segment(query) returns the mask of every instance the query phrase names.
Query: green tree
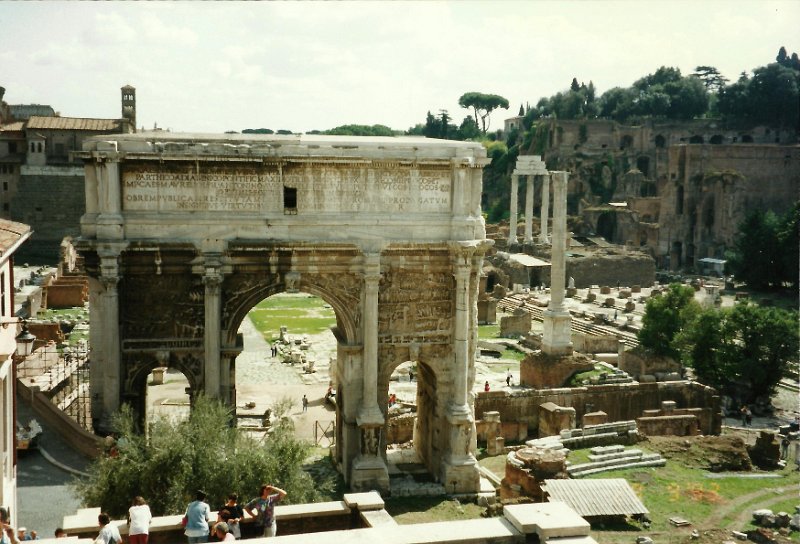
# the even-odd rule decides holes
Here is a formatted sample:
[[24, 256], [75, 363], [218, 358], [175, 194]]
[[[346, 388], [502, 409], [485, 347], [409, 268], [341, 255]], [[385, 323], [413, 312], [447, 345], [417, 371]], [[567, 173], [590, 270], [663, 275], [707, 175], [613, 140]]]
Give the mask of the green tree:
[[714, 66], [697, 66], [694, 73], [692, 75], [699, 78], [707, 89], [715, 92], [720, 90], [727, 84], [729, 80], [723, 76]]
[[123, 517], [127, 511], [132, 497], [140, 495], [146, 498], [154, 515], [178, 514], [183, 511], [197, 488], [207, 491], [210, 504], [221, 504], [231, 490], [244, 497], [254, 495], [263, 482], [273, 482], [288, 492], [287, 502], [310, 502], [318, 498], [320, 492], [328, 488], [330, 483], [314, 482], [302, 468], [310, 447], [295, 438], [292, 420], [285, 416], [290, 405], [284, 401], [273, 409], [278, 419], [264, 445], [230, 426], [231, 411], [218, 401], [201, 396], [196, 399], [189, 419], [177, 422], [164, 417], [150, 424], [149, 438], [137, 432], [132, 412], [126, 405], [114, 419], [115, 430], [118, 434], [118, 457], [102, 456], [89, 465], [87, 478], [75, 481], [75, 490], [85, 506], [100, 506], [112, 516]]
[[642, 321], [642, 327], [637, 335], [642, 346], [656, 354], [678, 359], [681, 351], [675, 341], [676, 337], [699, 310], [699, 306], [694, 299], [694, 289], [688, 286], [675, 283], [669, 285], [665, 292], [659, 296], [648, 299]]
[[392, 129], [384, 125], [368, 125], [351, 124], [347, 125], [343, 125], [324, 131], [324, 134], [329, 135], [343, 135], [366, 136], [394, 136], [397, 134]]
[[476, 92], [466, 92], [459, 99], [459, 105], [464, 108], [472, 108], [475, 121], [477, 125], [479, 117], [482, 134], [486, 134], [490, 122], [489, 117], [492, 111], [498, 108], [509, 109], [509, 103], [507, 99], [499, 95]]
[[722, 390], [726, 389], [731, 376], [730, 364], [728, 360], [722, 356], [722, 346], [726, 343], [723, 338], [723, 325], [726, 316], [726, 312], [713, 309], [706, 309], [696, 313], [692, 321], [675, 336], [674, 345], [679, 349], [682, 363], [693, 368], [698, 379], [704, 384]]
[[738, 279], [745, 282], [754, 289], [764, 289], [781, 286], [786, 277], [784, 269], [784, 256], [787, 249], [783, 247], [779, 235], [783, 222], [774, 212], [755, 209], [748, 213], [739, 227], [732, 251], [727, 254], [728, 259], [727, 268]]

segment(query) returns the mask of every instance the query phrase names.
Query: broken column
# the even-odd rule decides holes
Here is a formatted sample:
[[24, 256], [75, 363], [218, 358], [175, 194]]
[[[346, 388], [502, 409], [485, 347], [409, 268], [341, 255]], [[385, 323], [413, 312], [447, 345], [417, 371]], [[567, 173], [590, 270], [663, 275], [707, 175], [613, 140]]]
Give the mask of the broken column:
[[568, 172], [552, 172], [553, 194], [554, 203], [553, 216], [553, 231], [551, 261], [551, 298], [547, 309], [543, 314], [543, 330], [542, 351], [548, 355], [555, 356], [572, 355], [571, 328], [570, 313], [564, 308], [565, 284], [565, 267], [567, 232], [566, 228], [567, 188]]
[[526, 244], [533, 244], [532, 227], [533, 208], [534, 196], [534, 177], [531, 175], [527, 175], [525, 215], [525, 238], [524, 240]]

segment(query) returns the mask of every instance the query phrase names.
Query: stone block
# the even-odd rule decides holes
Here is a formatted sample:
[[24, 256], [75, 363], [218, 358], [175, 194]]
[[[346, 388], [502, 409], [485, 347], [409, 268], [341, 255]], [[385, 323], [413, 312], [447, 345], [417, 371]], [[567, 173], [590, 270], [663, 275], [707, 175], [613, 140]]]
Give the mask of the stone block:
[[627, 301], [625, 305], [624, 310], [626, 312], [633, 312], [635, 309], [635, 303], [632, 301]]
[[574, 408], [559, 406], [552, 402], [547, 402], [539, 405], [539, 437], [559, 434], [562, 429], [574, 429], [576, 420], [576, 412]]
[[618, 291], [618, 298], [622, 299], [626, 298], [630, 298], [631, 294], [630, 290], [622, 289]]
[[522, 311], [517, 314], [501, 317], [500, 324], [501, 336], [508, 337], [520, 336], [529, 333], [531, 329], [531, 314], [527, 312]]
[[573, 288], [567, 288], [566, 291], [566, 297], [569, 298], [575, 297], [577, 294], [577, 288], [571, 287]]
[[587, 413], [583, 415], [582, 422], [582, 427], [586, 427], [588, 425], [592, 425], [603, 424], [608, 422], [608, 416], [605, 412], [601, 411], [594, 411], [596, 412]]
[[600, 289], [600, 294], [610, 294], [611, 292], [611, 288], [608, 286], [602, 286]]
[[641, 286], [639, 285], [633, 285], [631, 288], [631, 292], [634, 293], [640, 293], [641, 291]]
[[590, 524], [565, 503], [556, 501], [544, 503], [510, 505], [504, 506], [504, 514], [506, 518], [516, 529], [525, 534], [535, 533], [541, 541], [545, 542], [552, 538], [588, 536], [590, 531]]
[[384, 508], [384, 502], [380, 494], [374, 491], [369, 492], [355, 493], [349, 493], [344, 495], [343, 500], [348, 507], [362, 511], [375, 510], [379, 510]]

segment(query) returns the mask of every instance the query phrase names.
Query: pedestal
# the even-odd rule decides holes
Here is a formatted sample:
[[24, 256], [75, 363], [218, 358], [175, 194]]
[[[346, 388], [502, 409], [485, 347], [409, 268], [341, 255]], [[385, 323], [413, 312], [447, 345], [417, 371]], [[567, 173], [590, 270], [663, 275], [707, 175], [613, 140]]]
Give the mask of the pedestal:
[[543, 329], [542, 352], [552, 356], [572, 355], [573, 351], [573, 346], [571, 340], [571, 317], [569, 312], [565, 310], [555, 311], [548, 309], [543, 312]]

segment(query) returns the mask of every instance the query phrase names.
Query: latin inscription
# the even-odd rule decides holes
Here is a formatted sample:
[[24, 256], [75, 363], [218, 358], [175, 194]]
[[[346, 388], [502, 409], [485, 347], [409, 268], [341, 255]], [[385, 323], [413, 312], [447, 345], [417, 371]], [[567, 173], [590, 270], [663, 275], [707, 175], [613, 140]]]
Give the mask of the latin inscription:
[[385, 213], [398, 212], [449, 213], [451, 200], [451, 174], [449, 169], [423, 169], [411, 167], [374, 167], [315, 165], [295, 165], [285, 165], [282, 170], [229, 170], [199, 171], [194, 167], [187, 171], [166, 171], [162, 172], [127, 170], [122, 174], [122, 190], [123, 206], [126, 211], [207, 211], [255, 213], [283, 213], [284, 187], [297, 189], [297, 213], [329, 212], [370, 212]]

